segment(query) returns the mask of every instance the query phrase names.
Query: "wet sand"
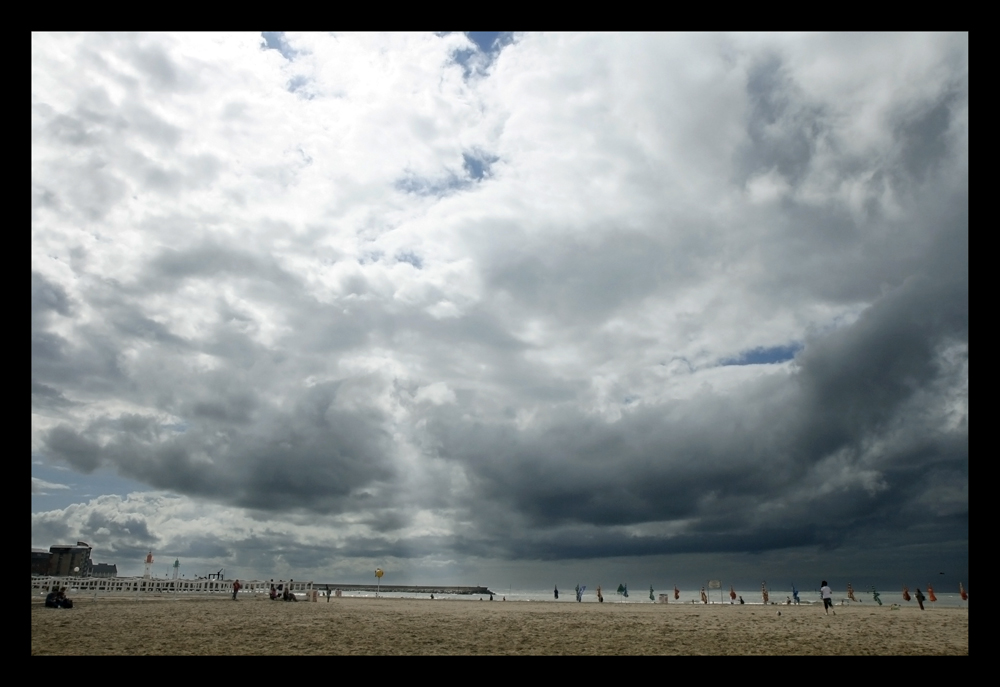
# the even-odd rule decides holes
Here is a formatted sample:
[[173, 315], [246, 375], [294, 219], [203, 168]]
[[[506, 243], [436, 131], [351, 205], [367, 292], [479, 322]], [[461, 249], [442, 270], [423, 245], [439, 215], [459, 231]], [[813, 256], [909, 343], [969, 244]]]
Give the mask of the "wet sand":
[[291, 603], [258, 598], [231, 601], [229, 597], [136, 600], [121, 598], [75, 599], [74, 609], [45, 609], [40, 598], [31, 600], [31, 655], [783, 655], [969, 655], [968, 609], [943, 609], [837, 607], [835, 615], [825, 616], [820, 605], [781, 607], [713, 605], [520, 602], [350, 598]]

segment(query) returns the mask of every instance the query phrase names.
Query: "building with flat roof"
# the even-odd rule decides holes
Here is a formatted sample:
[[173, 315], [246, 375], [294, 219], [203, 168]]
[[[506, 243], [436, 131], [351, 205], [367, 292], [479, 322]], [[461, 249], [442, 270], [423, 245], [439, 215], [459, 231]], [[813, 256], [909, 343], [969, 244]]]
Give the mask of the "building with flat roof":
[[105, 578], [117, 578], [117, 568], [116, 564], [111, 564], [99, 563], [93, 565], [92, 569], [91, 576]]
[[44, 576], [48, 575], [50, 556], [49, 550], [32, 548], [31, 551], [31, 575], [37, 575]]
[[50, 555], [48, 571], [49, 576], [71, 576], [86, 577], [90, 576], [93, 566], [91, 558], [92, 547], [85, 542], [78, 541], [76, 545], [59, 545], [51, 546], [49, 550]]

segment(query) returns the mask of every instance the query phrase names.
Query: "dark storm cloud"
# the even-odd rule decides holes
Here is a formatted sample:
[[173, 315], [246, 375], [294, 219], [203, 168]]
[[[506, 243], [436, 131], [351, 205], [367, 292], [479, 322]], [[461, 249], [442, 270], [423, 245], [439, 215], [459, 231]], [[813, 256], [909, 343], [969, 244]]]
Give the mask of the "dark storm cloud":
[[47, 385], [32, 381], [32, 404], [53, 409], [74, 405], [61, 392]]
[[[106, 463], [124, 475], [167, 490], [193, 495], [213, 497], [240, 506], [264, 510], [303, 509], [315, 512], [338, 512], [348, 504], [353, 490], [376, 481], [391, 479], [393, 471], [385, 456], [388, 445], [377, 414], [368, 408], [363, 412], [339, 411], [332, 407], [338, 392], [335, 384], [312, 388], [286, 413], [271, 409], [253, 412], [259, 401], [249, 396], [229, 406], [199, 402], [185, 414], [189, 424], [180, 432], [149, 417], [126, 414], [94, 420], [80, 433], [60, 424], [46, 435], [47, 454], [87, 473]], [[114, 438], [102, 445], [96, 439], [104, 434]], [[252, 417], [256, 424], [246, 426]], [[199, 408], [209, 413], [194, 412]]]
[[141, 291], [172, 290], [178, 288], [186, 279], [231, 277], [251, 280], [255, 284], [270, 284], [295, 290], [297, 280], [273, 261], [245, 250], [209, 243], [181, 249], [166, 249], [150, 261], [138, 287]]
[[[620, 306], [633, 303], [652, 293], [662, 282], [671, 279], [682, 280], [689, 270], [682, 266], [675, 271], [670, 246], [643, 234], [622, 231], [609, 233], [596, 242], [578, 242], [571, 239], [563, 242], [537, 244], [528, 236], [523, 237], [530, 250], [517, 249], [494, 256], [489, 265], [489, 276], [492, 288], [511, 294], [527, 312], [539, 311], [556, 318], [587, 323], [604, 320]], [[687, 256], [693, 264], [696, 256]], [[513, 230], [515, 236], [521, 232]]]
[[65, 316], [70, 316], [70, 301], [66, 291], [62, 287], [47, 280], [39, 272], [32, 271], [31, 278], [31, 302], [33, 319], [47, 315], [52, 312]]
[[927, 174], [937, 167], [943, 158], [947, 157], [951, 152], [947, 136], [952, 117], [952, 107], [962, 99], [959, 93], [953, 91], [944, 94], [936, 101], [925, 104], [913, 114], [901, 118], [896, 128], [896, 136], [902, 147], [901, 158], [904, 171], [918, 183], [923, 182]]
[[124, 547], [134, 550], [155, 544], [158, 538], [151, 534], [144, 519], [140, 517], [113, 518], [97, 512], [91, 512], [86, 522], [87, 531], [91, 532], [93, 536], [104, 537], [111, 541], [114, 541], [117, 547]]
[[821, 108], [804, 103], [799, 92], [784, 66], [780, 57], [772, 55], [760, 60], [750, 68], [746, 86], [749, 108], [747, 127], [750, 145], [742, 151], [741, 167], [745, 175], [743, 181], [750, 175], [774, 168], [793, 185], [797, 184], [807, 172], [817, 139], [824, 133], [825, 125]]
[[[884, 295], [850, 327], [809, 340], [797, 357], [794, 374], [785, 379], [765, 379], [727, 397], [703, 396], [681, 403], [668, 403], [631, 412], [612, 425], [566, 410], [549, 412], [536, 431], [518, 431], [508, 424], [462, 422], [444, 410], [428, 425], [444, 456], [462, 463], [474, 486], [470, 504], [503, 503], [503, 507], [483, 511], [483, 519], [509, 522], [512, 512], [525, 519], [528, 531], [584, 524], [600, 527], [686, 519], [698, 520], [699, 535], [637, 539], [608, 548], [593, 542], [594, 556], [635, 554], [646, 542], [650, 553], [733, 550], [753, 551], [780, 545], [833, 543], [817, 534], [832, 527], [887, 527], [903, 509], [914, 519], [928, 519], [916, 502], [935, 491], [934, 475], [944, 471], [960, 481], [967, 478], [967, 432], [962, 427], [943, 433], [923, 425], [928, 419], [922, 392], [938, 382], [951, 383], [954, 372], [940, 367], [942, 349], [968, 340], [968, 286], [950, 272], [948, 280], [915, 277]], [[884, 483], [872, 493], [859, 481], [823, 494], [822, 463], [842, 454], [846, 472], [878, 469]], [[529, 558], [549, 545], [527, 534], [504, 552]], [[866, 466], [865, 445], [875, 441], [886, 442], [876, 464]], [[789, 523], [787, 531], [761, 511], [762, 504], [780, 505], [780, 519]], [[796, 493], [811, 482], [815, 492], [798, 504]]]

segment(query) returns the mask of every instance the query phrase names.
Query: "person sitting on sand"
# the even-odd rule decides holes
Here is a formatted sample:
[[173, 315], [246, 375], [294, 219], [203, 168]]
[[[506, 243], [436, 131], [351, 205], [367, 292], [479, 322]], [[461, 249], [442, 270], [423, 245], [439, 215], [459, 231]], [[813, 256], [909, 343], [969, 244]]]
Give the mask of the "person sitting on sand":
[[61, 608], [73, 608], [73, 601], [66, 597], [66, 587], [62, 587], [56, 592], [55, 601], [56, 607]]
[[57, 589], [53, 589], [46, 595], [45, 602], [45, 607], [50, 608], [59, 608], [58, 601], [58, 597], [59, 593]]

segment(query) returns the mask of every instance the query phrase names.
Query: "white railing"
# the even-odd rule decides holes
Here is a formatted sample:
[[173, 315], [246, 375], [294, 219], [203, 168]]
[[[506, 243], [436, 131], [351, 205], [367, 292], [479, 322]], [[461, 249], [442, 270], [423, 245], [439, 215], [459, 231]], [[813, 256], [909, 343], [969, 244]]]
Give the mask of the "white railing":
[[[138, 577], [114, 578], [92, 577], [38, 577], [32, 576], [31, 581], [32, 595], [44, 595], [52, 590], [66, 587], [68, 592], [80, 595], [89, 594], [219, 594], [232, 594], [233, 580], [183, 579], [174, 580]], [[256, 580], [240, 581], [241, 589], [239, 594], [268, 594], [272, 583], [276, 587], [280, 585], [294, 592], [308, 593], [313, 590], [313, 582], [290, 582], [283, 580], [266, 581]]]

